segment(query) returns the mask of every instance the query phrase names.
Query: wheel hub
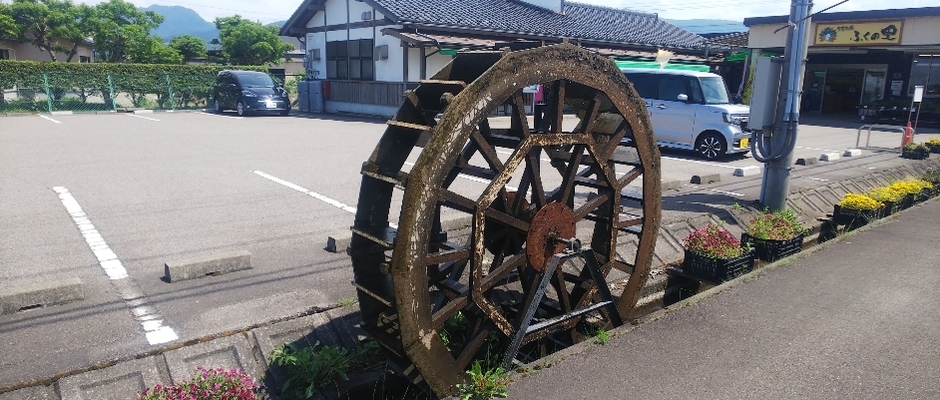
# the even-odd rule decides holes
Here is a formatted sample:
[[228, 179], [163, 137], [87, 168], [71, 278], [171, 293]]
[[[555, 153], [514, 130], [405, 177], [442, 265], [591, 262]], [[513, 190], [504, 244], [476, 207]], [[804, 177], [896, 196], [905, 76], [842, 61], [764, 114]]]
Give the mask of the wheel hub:
[[563, 203], [553, 202], [541, 208], [532, 219], [527, 235], [526, 253], [530, 267], [539, 272], [544, 272], [553, 255], [563, 251], [567, 246], [569, 239], [574, 238], [576, 233], [575, 217], [573, 211]]

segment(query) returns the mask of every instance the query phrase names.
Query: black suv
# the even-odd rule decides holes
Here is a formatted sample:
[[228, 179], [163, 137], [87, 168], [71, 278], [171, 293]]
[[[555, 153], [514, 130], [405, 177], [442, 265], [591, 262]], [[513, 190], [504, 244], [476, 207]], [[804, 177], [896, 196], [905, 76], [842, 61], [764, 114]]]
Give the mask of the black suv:
[[219, 113], [229, 109], [235, 109], [240, 116], [252, 112], [276, 112], [282, 115], [288, 115], [291, 107], [287, 91], [268, 74], [263, 72], [238, 70], [225, 70], [218, 73], [214, 90], [214, 111]]

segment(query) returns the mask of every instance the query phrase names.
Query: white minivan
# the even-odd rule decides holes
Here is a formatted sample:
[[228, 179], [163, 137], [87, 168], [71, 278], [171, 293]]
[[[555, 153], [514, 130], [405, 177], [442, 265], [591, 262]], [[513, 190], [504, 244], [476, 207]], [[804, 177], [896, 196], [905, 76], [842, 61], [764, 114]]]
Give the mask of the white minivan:
[[747, 126], [749, 115], [749, 106], [730, 103], [727, 87], [721, 76], [711, 73], [682, 70], [625, 68], [621, 69], [645, 103], [650, 116], [655, 138], [660, 146], [697, 151], [709, 161], [725, 155], [749, 151], [750, 132]]

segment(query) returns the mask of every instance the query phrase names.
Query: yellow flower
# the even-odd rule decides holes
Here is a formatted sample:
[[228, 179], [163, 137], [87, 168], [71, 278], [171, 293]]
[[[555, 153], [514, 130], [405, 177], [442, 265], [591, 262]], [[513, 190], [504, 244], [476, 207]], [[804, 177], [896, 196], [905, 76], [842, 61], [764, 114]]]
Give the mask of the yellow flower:
[[904, 197], [905, 193], [900, 192], [889, 186], [890, 187], [881, 187], [873, 189], [867, 193], [867, 196], [877, 201], [882, 202], [898, 202]]
[[919, 194], [924, 187], [922, 181], [918, 179], [909, 178], [904, 180], [898, 181], [890, 185], [889, 188], [893, 189], [906, 195], [914, 195]]
[[876, 210], [884, 206], [884, 204], [864, 194], [851, 193], [847, 193], [838, 204], [841, 208], [863, 211], [870, 211]]

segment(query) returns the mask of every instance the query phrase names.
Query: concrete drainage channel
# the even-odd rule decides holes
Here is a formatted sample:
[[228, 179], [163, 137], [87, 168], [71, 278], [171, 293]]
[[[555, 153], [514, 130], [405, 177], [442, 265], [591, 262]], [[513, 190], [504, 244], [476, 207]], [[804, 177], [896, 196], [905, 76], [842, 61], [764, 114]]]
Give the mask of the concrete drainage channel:
[[[70, 398], [120, 399], [133, 398], [140, 389], [161, 382], [178, 382], [186, 379], [197, 364], [243, 369], [258, 379], [268, 371], [269, 356], [274, 347], [290, 341], [306, 347], [318, 341], [324, 345], [355, 346], [366, 337], [358, 327], [358, 308], [332, 305], [325, 307], [314, 307], [302, 313], [196, 339], [172, 343], [149, 352], [101, 362], [85, 367], [0, 388], [0, 399]], [[745, 230], [745, 224], [760, 211], [747, 205], [727, 208], [721, 215], [707, 214], [677, 221], [665, 222], [661, 227], [654, 259], [656, 265], [635, 315], [630, 317], [634, 325], [652, 321], [680, 304], [664, 309], [663, 297], [667, 279], [666, 268], [682, 261], [681, 239], [693, 230], [710, 223], [725, 221], [726, 229], [738, 237]], [[913, 163], [791, 194], [787, 203], [811, 230], [804, 241], [804, 249], [815, 246], [826, 215], [845, 193], [863, 191], [911, 176], [922, 176], [926, 170], [940, 168], [940, 158]], [[425, 398], [400, 378], [387, 374], [380, 368], [349, 375], [351, 380], [341, 383], [313, 398], [374, 398], [389, 393], [397, 399]], [[82, 300], [81, 281], [72, 279], [52, 284], [0, 292], [3, 313]], [[252, 268], [248, 252], [232, 252], [165, 263], [166, 281], [173, 282]], [[530, 370], [544, 368], [562, 358], [584, 351], [591, 343], [585, 342], [535, 362], [523, 369]], [[346, 236], [327, 238], [327, 250], [337, 252], [345, 250], [349, 240]], [[448, 221], [448, 228], [467, 227], [467, 221]], [[722, 290], [725, 286], [702, 285], [700, 292]], [[759, 262], [754, 266], [757, 274], [769, 264]], [[708, 182], [715, 178], [702, 176], [699, 181]], [[634, 328], [626, 325], [617, 331], [624, 332]], [[705, 293], [689, 299], [696, 302]], [[617, 281], [611, 280], [611, 286], [619, 285]]]

